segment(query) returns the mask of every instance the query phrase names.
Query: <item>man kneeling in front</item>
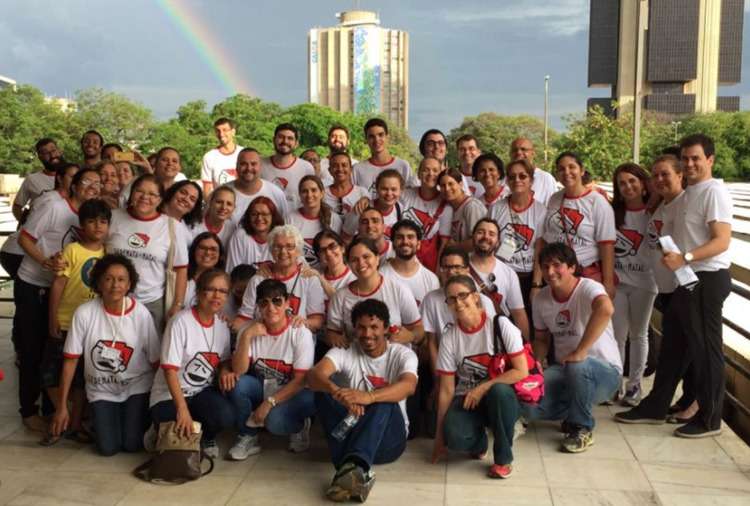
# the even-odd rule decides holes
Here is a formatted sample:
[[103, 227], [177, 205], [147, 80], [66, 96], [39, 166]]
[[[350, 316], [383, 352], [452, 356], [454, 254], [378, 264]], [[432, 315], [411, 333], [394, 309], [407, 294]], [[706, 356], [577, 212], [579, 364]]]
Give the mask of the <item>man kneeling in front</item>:
[[[408, 431], [408, 420], [405, 407], [405, 399], [414, 393], [416, 387], [418, 358], [407, 346], [388, 342], [389, 310], [383, 302], [371, 298], [355, 304], [351, 313], [356, 339], [349, 348], [333, 348], [309, 371], [307, 379], [311, 389], [315, 391], [318, 414], [325, 432], [336, 473], [325, 495], [336, 502], [351, 500], [365, 501], [374, 483], [372, 465], [394, 462], [405, 450]], [[329, 378], [337, 373], [337, 384]]]

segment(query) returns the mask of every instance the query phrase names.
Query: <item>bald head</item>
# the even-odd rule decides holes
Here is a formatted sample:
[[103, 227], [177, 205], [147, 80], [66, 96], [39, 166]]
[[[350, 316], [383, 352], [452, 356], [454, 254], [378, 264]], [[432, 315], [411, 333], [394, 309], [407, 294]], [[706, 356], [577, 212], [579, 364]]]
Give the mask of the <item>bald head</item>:
[[533, 142], [526, 137], [519, 137], [512, 142], [510, 148], [510, 156], [512, 160], [519, 159], [526, 159], [533, 167], [535, 154]]

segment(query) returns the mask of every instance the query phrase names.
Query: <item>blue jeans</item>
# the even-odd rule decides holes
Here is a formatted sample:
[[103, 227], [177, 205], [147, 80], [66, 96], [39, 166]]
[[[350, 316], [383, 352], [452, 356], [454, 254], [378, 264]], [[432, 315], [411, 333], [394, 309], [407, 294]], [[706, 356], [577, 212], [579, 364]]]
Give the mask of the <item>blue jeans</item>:
[[407, 437], [402, 411], [397, 403], [378, 403], [367, 406], [364, 414], [342, 442], [332, 437], [333, 430], [348, 413], [345, 407], [339, 403], [328, 393], [315, 393], [315, 402], [320, 420], [326, 435], [334, 466], [338, 469], [345, 462], [351, 460], [368, 469], [374, 464], [383, 464], [395, 461], [405, 450]]
[[495, 464], [504, 465], [514, 462], [512, 448], [515, 423], [519, 416], [519, 404], [513, 386], [502, 384], [494, 384], [484, 397], [477, 408], [473, 410], [467, 410], [463, 409], [464, 396], [458, 396], [454, 398], [445, 416], [443, 428], [446, 446], [453, 450], [468, 452], [475, 454], [483, 453], [488, 448], [488, 439], [484, 427], [489, 427], [494, 434], [493, 455]]
[[95, 433], [95, 440], [98, 452], [104, 456], [111, 456], [121, 451], [130, 452], [136, 452], [142, 449], [142, 441], [149, 422], [148, 415], [149, 393], [144, 393], [131, 396], [123, 402], [97, 401], [91, 403]]
[[[232, 403], [214, 387], [207, 387], [199, 393], [185, 399], [192, 418], [202, 424], [203, 440], [214, 440], [222, 430], [233, 427], [236, 416]], [[151, 416], [155, 424], [176, 420], [176, 407], [173, 400], [169, 399], [155, 404], [151, 409]]]
[[570, 362], [564, 365], [555, 364], [544, 370], [545, 394], [538, 406], [522, 403], [522, 414], [529, 419], [563, 420], [571, 424], [593, 430], [595, 423], [592, 412], [592, 406], [611, 399], [620, 386], [620, 372], [613, 366], [591, 356], [581, 362]]
[[[271, 433], [277, 435], [287, 435], [296, 433], [302, 430], [305, 419], [311, 417], [315, 412], [315, 406], [312, 392], [307, 389], [302, 389], [293, 397], [271, 409], [265, 420], [265, 428]], [[260, 405], [264, 399], [263, 382], [259, 379], [246, 373], [238, 378], [235, 388], [228, 394], [236, 412], [236, 426], [240, 435], [257, 435], [259, 428], [246, 427], [246, 422], [252, 413], [254, 408]]]

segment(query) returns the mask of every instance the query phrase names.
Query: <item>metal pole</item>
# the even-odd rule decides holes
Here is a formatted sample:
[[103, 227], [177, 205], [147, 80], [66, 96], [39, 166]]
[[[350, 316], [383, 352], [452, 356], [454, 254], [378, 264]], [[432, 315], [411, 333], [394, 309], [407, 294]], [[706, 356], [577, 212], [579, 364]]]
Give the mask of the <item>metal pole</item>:
[[645, 19], [644, 10], [647, 0], [638, 0], [636, 18], [636, 28], [637, 30], [636, 43], [635, 73], [634, 94], [633, 129], [633, 148], [632, 157], [634, 163], [639, 163], [640, 141], [641, 118], [642, 96], [643, 64], [644, 30], [643, 24]]
[[550, 76], [545, 74], [544, 97], [544, 157], [545, 167], [547, 166], [548, 160], [548, 142], [549, 108], [549, 84]]

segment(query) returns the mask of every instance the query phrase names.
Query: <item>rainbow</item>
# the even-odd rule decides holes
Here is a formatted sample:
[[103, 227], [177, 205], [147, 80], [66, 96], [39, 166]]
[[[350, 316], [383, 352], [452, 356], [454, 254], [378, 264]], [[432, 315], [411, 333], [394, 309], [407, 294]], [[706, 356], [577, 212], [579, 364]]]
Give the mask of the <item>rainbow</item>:
[[228, 96], [240, 93], [253, 95], [249, 81], [243, 76], [243, 72], [230, 57], [229, 53], [223, 47], [203, 18], [199, 14], [192, 11], [187, 1], [183, 0], [157, 0], [157, 4], [191, 44], [205, 64], [209, 67], [213, 75], [217, 79]]

